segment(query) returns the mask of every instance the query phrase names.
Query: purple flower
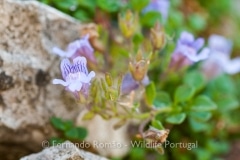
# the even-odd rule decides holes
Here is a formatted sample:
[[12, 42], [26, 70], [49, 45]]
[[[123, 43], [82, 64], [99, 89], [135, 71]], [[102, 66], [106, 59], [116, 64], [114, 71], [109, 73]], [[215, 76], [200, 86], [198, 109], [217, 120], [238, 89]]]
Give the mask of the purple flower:
[[147, 75], [145, 75], [145, 76], [141, 82], [139, 82], [135, 80], [134, 79], [130, 73], [127, 73], [123, 78], [122, 84], [121, 87], [121, 93], [124, 94], [128, 94], [132, 91], [138, 89], [138, 88], [140, 85], [141, 84], [145, 86], [149, 84], [149, 79]]
[[171, 68], [180, 69], [184, 67], [188, 66], [194, 63], [205, 59], [209, 57], [209, 54], [210, 52], [208, 48], [203, 48], [199, 53], [199, 50], [203, 47], [204, 43], [204, 39], [202, 38], [198, 38], [195, 40], [193, 35], [192, 34], [185, 31], [183, 32], [182, 32], [179, 39], [178, 39], [176, 48], [173, 54], [172, 53], [172, 58], [170, 64], [170, 66]]
[[211, 50], [214, 50], [222, 53], [223, 54], [227, 54], [229, 55], [231, 53], [232, 49], [232, 41], [225, 38], [225, 37], [218, 35], [217, 35], [214, 34], [210, 36], [208, 41], [208, 45]]
[[209, 41], [208, 41], [211, 54], [210, 55], [208, 59], [204, 62], [202, 67], [203, 69], [204, 74], [209, 78], [210, 78], [214, 77], [223, 73], [231, 74], [235, 74], [239, 72], [240, 72], [240, 57], [236, 58], [232, 60], [231, 61], [230, 56], [232, 48], [232, 42], [222, 36], [218, 35], [212, 35], [211, 37], [210, 35]]
[[61, 62], [61, 69], [63, 80], [61, 79], [54, 79], [52, 83], [55, 84], [60, 84], [66, 87], [66, 89], [70, 91], [71, 92], [76, 93], [80, 91], [85, 95], [87, 95], [90, 84], [91, 79], [95, 76], [95, 72], [93, 71], [92, 70], [89, 74], [86, 66], [87, 62], [85, 57], [79, 57], [81, 56], [78, 57], [73, 59], [73, 64], [68, 60], [70, 59], [63, 59]]
[[54, 53], [62, 57], [65, 57], [73, 59], [79, 56], [83, 56], [87, 58], [90, 61], [94, 63], [96, 63], [96, 60], [94, 54], [94, 50], [90, 44], [88, 38], [89, 40], [89, 36], [87, 35], [80, 39], [70, 43], [67, 48], [66, 51], [61, 50], [60, 48], [56, 47], [53, 48], [53, 53]]
[[150, 11], [154, 11], [159, 12], [162, 16], [164, 21], [167, 20], [168, 14], [168, 12], [170, 4], [169, 0], [151, 0], [151, 2], [143, 9], [143, 13], [146, 13]]

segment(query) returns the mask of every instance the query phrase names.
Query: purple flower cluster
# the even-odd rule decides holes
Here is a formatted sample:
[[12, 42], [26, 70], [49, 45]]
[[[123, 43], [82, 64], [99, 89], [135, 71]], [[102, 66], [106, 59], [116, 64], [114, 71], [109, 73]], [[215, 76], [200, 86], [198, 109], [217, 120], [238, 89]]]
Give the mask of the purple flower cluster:
[[53, 53], [59, 55], [59, 56], [73, 59], [79, 56], [83, 56], [87, 58], [87, 60], [92, 61], [90, 62], [96, 63], [96, 60], [94, 54], [94, 50], [89, 42], [89, 36], [87, 35], [82, 38], [73, 42], [70, 43], [67, 48], [66, 51], [61, 50], [60, 48], [56, 47], [53, 48]]
[[240, 57], [235, 58], [231, 60], [230, 57], [231, 52], [232, 48], [232, 42], [222, 36], [218, 35], [213, 35], [209, 37], [208, 43], [210, 50], [211, 53], [208, 59], [204, 62], [202, 67], [203, 71], [204, 74], [209, 78], [214, 77], [223, 73], [231, 74], [235, 74], [239, 72], [240, 72]]
[[173, 54], [172, 53], [172, 58], [170, 64], [170, 68], [177, 70], [188, 66], [196, 62], [207, 59], [209, 56], [210, 51], [209, 50], [208, 48], [204, 48], [201, 50], [204, 44], [204, 40], [205, 39], [201, 38], [194, 39], [194, 37], [192, 34], [185, 31], [183, 32], [182, 32], [179, 39], [178, 39], [176, 48]]
[[86, 66], [87, 62], [87, 61], [85, 57], [79, 57], [81, 56], [78, 57], [73, 59], [73, 63], [71, 63], [69, 59], [63, 59], [61, 62], [61, 69], [63, 80], [61, 79], [55, 79], [53, 80], [53, 84], [60, 84], [66, 87], [66, 91], [67, 90], [78, 95], [78, 92], [81, 91], [86, 97], [88, 94], [88, 90], [90, 85], [90, 81], [91, 81], [94, 76], [95, 78], [95, 72], [93, 71], [92, 70], [89, 74]]
[[194, 36], [190, 33], [183, 31], [180, 36], [177, 42], [177, 45], [172, 55], [170, 65], [170, 69], [175, 70], [173, 71], [179, 70], [192, 64], [199, 61], [204, 60], [202, 66], [202, 70], [204, 74], [207, 78], [212, 78], [219, 75], [223, 73], [231, 74], [235, 74], [240, 72], [240, 56], [231, 60], [230, 56], [232, 48], [232, 42], [222, 36], [218, 35], [211, 35], [208, 41], [208, 47], [203, 48], [204, 43], [204, 39], [200, 38], [194, 39]]
[[55, 79], [53, 80], [53, 84], [60, 84], [66, 87], [66, 91], [67, 90], [73, 93], [76, 97], [77, 98], [79, 98], [79, 93], [83, 94], [86, 98], [88, 96], [89, 88], [91, 83], [90, 83], [93, 77], [95, 77], [95, 73], [96, 72], [92, 71], [88, 74], [87, 64], [87, 60], [96, 63], [96, 60], [94, 56], [94, 50], [89, 42], [89, 36], [87, 35], [80, 39], [70, 43], [67, 48], [66, 51], [61, 50], [60, 48], [56, 47], [53, 48], [53, 52], [58, 55], [62, 57], [65, 57], [61, 62], [60, 66], [62, 74], [63, 80], [61, 79]]

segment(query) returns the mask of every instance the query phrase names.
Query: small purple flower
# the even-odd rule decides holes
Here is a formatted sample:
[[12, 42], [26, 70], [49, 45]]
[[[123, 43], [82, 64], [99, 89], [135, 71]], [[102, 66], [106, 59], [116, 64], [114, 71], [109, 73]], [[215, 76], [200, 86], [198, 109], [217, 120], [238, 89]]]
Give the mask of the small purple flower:
[[229, 40], [222, 36], [213, 34], [213, 35], [210, 36], [208, 41], [208, 45], [211, 50], [214, 50], [220, 52], [224, 54], [228, 54], [229, 55], [231, 53], [232, 49], [232, 45], [233, 45], [231, 40]]
[[132, 91], [138, 89], [138, 88], [140, 85], [141, 84], [145, 86], [149, 84], [149, 79], [147, 75], [145, 75], [145, 76], [141, 82], [139, 82], [135, 80], [134, 79], [130, 73], [127, 73], [123, 78], [122, 84], [121, 87], [121, 93], [124, 94], [128, 94]]
[[232, 42], [222, 36], [218, 35], [212, 35], [211, 37], [210, 35], [209, 41], [208, 41], [211, 54], [210, 55], [208, 59], [204, 62], [202, 66], [204, 74], [209, 78], [212, 78], [223, 73], [231, 74], [235, 74], [239, 72], [240, 72], [240, 57], [238, 57], [232, 60], [231, 61], [230, 56], [232, 48]]
[[87, 95], [90, 84], [91, 79], [95, 76], [95, 72], [93, 71], [92, 70], [89, 74], [86, 65], [87, 65], [87, 61], [85, 57], [79, 57], [81, 56], [78, 57], [73, 59], [73, 64], [68, 60], [70, 59], [63, 59], [61, 62], [61, 69], [63, 80], [61, 79], [54, 79], [52, 83], [55, 84], [60, 84], [66, 87], [66, 89], [70, 91], [71, 92], [76, 93], [80, 91], [85, 95]]
[[180, 69], [184, 67], [188, 66], [194, 63], [208, 58], [210, 52], [208, 48], [203, 48], [199, 53], [199, 50], [203, 47], [204, 43], [204, 39], [202, 38], [198, 38], [195, 40], [193, 35], [192, 34], [185, 31], [183, 32], [182, 32], [179, 39], [178, 39], [176, 48], [173, 54], [172, 53], [172, 57], [170, 65], [171, 68]]
[[56, 47], [53, 48], [53, 53], [54, 53], [62, 57], [65, 57], [73, 59], [79, 56], [83, 56], [87, 58], [90, 61], [94, 63], [96, 63], [96, 60], [94, 54], [94, 50], [89, 42], [89, 36], [87, 35], [82, 38], [73, 42], [70, 43], [67, 48], [66, 51], [61, 50], [60, 48]]
[[168, 12], [170, 4], [169, 0], [151, 0], [151, 2], [143, 9], [143, 13], [146, 13], [150, 11], [154, 11], [159, 12], [162, 16], [164, 21], [166, 21], [168, 16]]

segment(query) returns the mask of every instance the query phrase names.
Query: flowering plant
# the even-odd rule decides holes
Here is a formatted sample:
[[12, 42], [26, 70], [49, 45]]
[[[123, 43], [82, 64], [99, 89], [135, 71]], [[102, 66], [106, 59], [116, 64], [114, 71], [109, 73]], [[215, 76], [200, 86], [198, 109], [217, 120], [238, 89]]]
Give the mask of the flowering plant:
[[[167, 139], [171, 141], [184, 141], [189, 142], [199, 140], [199, 146], [192, 152], [186, 155], [185, 159], [196, 157], [200, 159], [210, 159], [228, 151], [228, 144], [225, 140], [225, 134], [230, 136], [230, 130], [238, 124], [233, 120], [239, 112], [239, 93], [235, 88], [239, 85], [240, 57], [230, 58], [233, 44], [230, 40], [221, 35], [212, 34], [208, 38], [198, 38], [198, 32], [205, 29], [205, 17], [197, 15], [193, 17], [189, 16], [189, 23], [184, 24], [182, 15], [177, 9], [179, 4], [165, 0], [144, 0], [140, 2], [136, 0], [130, 0], [130, 4], [117, 1], [97, 1], [98, 10], [95, 19], [98, 25], [94, 27], [85, 26], [81, 28], [80, 39], [70, 43], [65, 51], [55, 47], [52, 52], [64, 58], [60, 65], [63, 80], [54, 78], [53, 84], [62, 84], [66, 90], [72, 93], [77, 101], [85, 106], [88, 111], [83, 117], [84, 120], [92, 119], [96, 114], [107, 120], [114, 118], [119, 120], [113, 127], [117, 129], [124, 125], [130, 120], [135, 119], [139, 120], [137, 135], [133, 139], [159, 144], [165, 143]], [[187, 151], [176, 148], [166, 152], [165, 158], [177, 158], [182, 153]], [[160, 154], [164, 153], [162, 145], [154, 147]], [[147, 156], [150, 152], [140, 149], [141, 153]], [[131, 159], [145, 159], [139, 156]], [[130, 155], [135, 152], [134, 148], [130, 151]], [[87, 67], [93, 70], [89, 73]], [[124, 13], [117, 12], [124, 9]], [[107, 14], [111, 12], [112, 17]], [[209, 151], [210, 147], [215, 148]], [[115, 27], [117, 22], [119, 27]]]

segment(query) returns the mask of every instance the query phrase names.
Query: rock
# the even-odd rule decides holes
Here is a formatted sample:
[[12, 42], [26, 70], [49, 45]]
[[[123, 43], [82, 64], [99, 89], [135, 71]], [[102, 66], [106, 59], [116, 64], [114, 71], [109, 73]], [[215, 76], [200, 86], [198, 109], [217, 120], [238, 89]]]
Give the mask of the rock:
[[80, 23], [72, 18], [52, 8], [35, 1], [5, 0], [0, 0], [0, 77], [0, 154], [4, 147], [10, 147], [19, 145], [31, 152], [40, 150], [42, 141], [54, 135], [54, 131], [49, 123], [49, 117], [54, 116], [61, 117], [65, 119], [75, 119], [79, 113], [81, 107], [76, 104], [73, 98], [66, 93], [63, 87], [51, 84], [51, 80], [56, 77], [61, 77], [59, 67], [60, 59], [51, 53], [52, 47], [57, 46], [64, 48], [70, 42], [78, 38], [78, 32]]
[[64, 142], [64, 143], [44, 149], [42, 152], [34, 154], [21, 158], [20, 160], [59, 160], [107, 160], [107, 159], [82, 150], [77, 148], [74, 144], [68, 141]]
[[[114, 125], [118, 123], [119, 120], [117, 119], [104, 120], [103, 118], [98, 115], [96, 115], [93, 119], [86, 121], [82, 121], [82, 117], [84, 116], [86, 110], [83, 110], [77, 119], [76, 123], [81, 126], [85, 126], [86, 127], [88, 131], [88, 135], [86, 139], [86, 141], [90, 143], [97, 152], [101, 155], [109, 157], [122, 157], [122, 156], [127, 154], [130, 148], [130, 141], [127, 133], [128, 127], [127, 123], [118, 129], [114, 129]], [[95, 124], [93, 125], [88, 125], [90, 124]]]

